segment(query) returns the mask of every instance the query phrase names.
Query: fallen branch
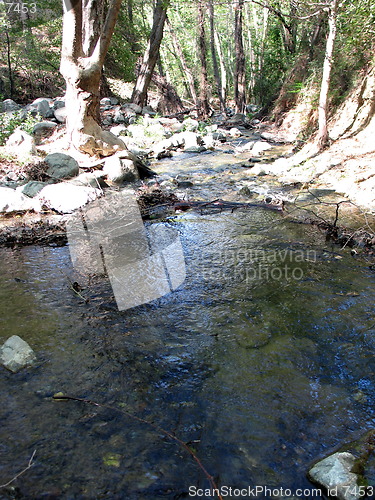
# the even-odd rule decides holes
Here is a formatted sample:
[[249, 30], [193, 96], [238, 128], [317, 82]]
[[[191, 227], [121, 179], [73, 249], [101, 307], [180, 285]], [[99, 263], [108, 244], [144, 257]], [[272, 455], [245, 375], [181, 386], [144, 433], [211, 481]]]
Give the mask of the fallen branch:
[[183, 441], [170, 432], [149, 421], [124, 410], [122, 410], [112, 406], [98, 403], [94, 401], [86, 399], [64, 395], [58, 393], [53, 396], [53, 400], [62, 401], [71, 400], [115, 411], [123, 414], [132, 419], [149, 426], [158, 432], [163, 434], [183, 447], [191, 456], [205, 475], [209, 482], [212, 488], [216, 493], [219, 500], [223, 500], [221, 495], [213, 477], [208, 472], [198, 457], [190, 447]]
[[8, 486], [12, 483], [18, 478], [22, 475], [34, 465], [33, 459], [34, 459], [36, 452], [36, 450], [34, 450], [29, 460], [27, 467], [26, 467], [9, 481], [7, 483], [0, 485], [0, 488], [4, 488]]

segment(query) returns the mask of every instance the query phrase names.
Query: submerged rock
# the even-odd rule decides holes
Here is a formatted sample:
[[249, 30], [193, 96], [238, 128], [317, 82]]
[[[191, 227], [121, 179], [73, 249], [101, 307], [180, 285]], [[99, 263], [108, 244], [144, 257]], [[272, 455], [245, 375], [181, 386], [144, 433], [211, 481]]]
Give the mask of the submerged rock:
[[31, 364], [35, 361], [36, 357], [35, 353], [27, 343], [17, 335], [13, 335], [6, 341], [0, 349], [0, 363], [6, 368], [14, 373], [19, 371], [26, 366]]
[[335, 496], [341, 500], [358, 500], [360, 497], [357, 482], [358, 476], [354, 473], [352, 471], [356, 459], [351, 453], [345, 452], [338, 452], [330, 456], [315, 464], [309, 472], [310, 479], [327, 489], [331, 496]]

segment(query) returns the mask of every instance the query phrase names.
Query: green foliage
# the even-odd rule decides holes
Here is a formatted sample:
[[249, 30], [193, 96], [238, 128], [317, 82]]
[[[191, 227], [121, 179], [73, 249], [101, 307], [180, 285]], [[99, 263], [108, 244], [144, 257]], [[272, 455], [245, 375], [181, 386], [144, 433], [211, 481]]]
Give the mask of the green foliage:
[[14, 113], [0, 113], [0, 146], [4, 145], [6, 141], [9, 137], [16, 129], [18, 127], [23, 130], [29, 134], [31, 134], [33, 130], [34, 125], [40, 121], [40, 115], [34, 116], [30, 113], [25, 114], [21, 111]]

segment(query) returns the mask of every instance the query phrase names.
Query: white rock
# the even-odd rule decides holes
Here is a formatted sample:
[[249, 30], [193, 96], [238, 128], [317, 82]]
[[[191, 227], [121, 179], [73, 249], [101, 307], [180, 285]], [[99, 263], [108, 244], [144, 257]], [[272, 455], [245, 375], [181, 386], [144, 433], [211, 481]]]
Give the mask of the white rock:
[[138, 171], [134, 164], [133, 160], [126, 158], [120, 158], [116, 155], [110, 156], [112, 157], [107, 158], [104, 165], [103, 172], [106, 176], [108, 181], [115, 184], [121, 184], [125, 182], [133, 182], [140, 178], [139, 177]]
[[36, 359], [36, 355], [29, 345], [17, 335], [13, 335], [6, 341], [0, 349], [0, 363], [2, 363], [4, 367], [15, 373], [17, 372], [26, 366], [33, 363]]
[[355, 458], [351, 453], [345, 452], [337, 452], [314, 465], [309, 472], [310, 478], [315, 482], [325, 487], [335, 491], [335, 496], [341, 500], [357, 500], [360, 498], [357, 483], [357, 475], [351, 472], [355, 462]]
[[96, 199], [101, 193], [101, 190], [86, 186], [78, 186], [68, 182], [64, 182], [56, 184], [48, 185], [40, 191], [38, 198], [40, 202], [44, 204], [48, 207], [61, 213], [70, 213], [79, 208]]
[[257, 155], [258, 155], [262, 152], [268, 150], [272, 148], [272, 145], [264, 141], [257, 141], [254, 145], [252, 149], [252, 154], [256, 156]]
[[65, 123], [66, 121], [67, 115], [67, 111], [65, 105], [64, 107], [60, 107], [54, 110], [54, 115], [56, 119], [59, 123]]
[[24, 188], [22, 186], [16, 190], [5, 187], [0, 187], [0, 212], [4, 212], [8, 213], [15, 212], [22, 212], [32, 210], [39, 212], [41, 208], [41, 205], [39, 201], [28, 197], [24, 195], [20, 190]]
[[6, 141], [6, 147], [7, 151], [14, 154], [18, 157], [26, 157], [36, 153], [35, 142], [33, 137], [19, 128], [17, 128]]
[[124, 130], [126, 130], [126, 126], [124, 124], [121, 124], [111, 127], [110, 132], [119, 137]]

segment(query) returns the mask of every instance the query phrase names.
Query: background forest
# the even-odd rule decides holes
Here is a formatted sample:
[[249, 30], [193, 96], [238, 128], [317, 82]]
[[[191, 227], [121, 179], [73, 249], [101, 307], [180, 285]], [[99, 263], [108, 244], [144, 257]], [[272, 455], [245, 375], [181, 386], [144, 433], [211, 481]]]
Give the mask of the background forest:
[[[329, 100], [332, 109], [342, 103], [348, 92], [362, 76], [372, 61], [375, 19], [375, 4], [370, 0], [331, 2], [288, 1], [202, 0], [198, 1], [174, 0], [170, 2], [156, 2], [166, 8], [168, 17], [164, 26], [164, 34], [155, 71], [175, 88], [186, 108], [193, 107], [206, 93], [209, 104], [215, 108], [237, 105], [237, 111], [250, 113], [261, 108], [264, 112], [271, 112], [274, 119], [293, 106], [298, 98], [310, 104], [311, 113], [303, 127], [310, 132], [316, 125], [317, 109], [328, 30], [328, 12], [333, 3], [337, 9], [337, 29], [331, 77]], [[0, 44], [0, 100], [11, 98], [22, 105], [38, 97], [55, 97], [65, 93], [64, 81], [59, 72], [62, 25], [62, 8], [59, 0], [40, 0], [35, 3], [12, 3], [0, 2], [1, 19]], [[139, 63], [147, 46], [152, 27], [155, 0], [124, 0], [105, 65], [102, 95], [107, 95], [110, 91], [122, 98], [130, 98]]]

